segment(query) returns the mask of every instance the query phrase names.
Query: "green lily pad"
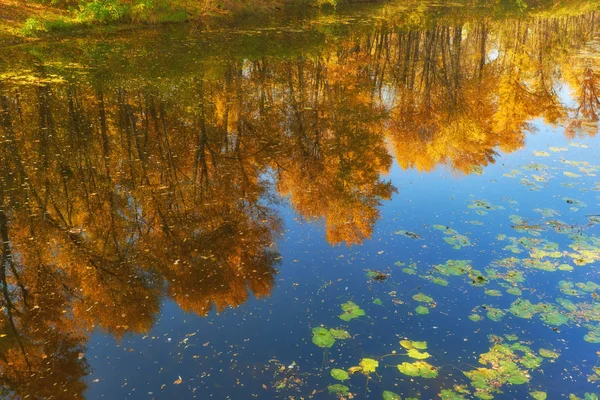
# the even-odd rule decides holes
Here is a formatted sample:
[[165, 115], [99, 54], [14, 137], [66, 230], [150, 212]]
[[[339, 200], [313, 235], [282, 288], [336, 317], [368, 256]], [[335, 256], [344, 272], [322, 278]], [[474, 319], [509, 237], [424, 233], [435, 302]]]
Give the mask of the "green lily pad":
[[321, 327], [317, 327], [312, 329], [313, 336], [312, 338], [312, 342], [319, 347], [324, 348], [331, 348], [335, 342], [335, 339], [328, 329]]
[[499, 290], [495, 290], [496, 289], [492, 290], [486, 290], [485, 293], [486, 295], [494, 297], [498, 297], [502, 296], [502, 294]]
[[388, 274], [384, 272], [375, 270], [368, 270], [366, 276], [367, 274], [367, 277], [376, 281], [384, 281], [388, 278]]
[[422, 237], [416, 233], [404, 230], [399, 230], [393, 233], [397, 234], [395, 235], [400, 235], [405, 237], [418, 240], [422, 239]]
[[558, 298], [557, 301], [560, 305], [569, 311], [573, 311], [572, 312], [577, 310], [577, 307], [571, 300], [562, 298]]
[[541, 364], [543, 359], [537, 356], [535, 352], [529, 347], [521, 343], [517, 342], [511, 344], [505, 343], [499, 343], [499, 338], [495, 336], [492, 340], [494, 344], [487, 353], [481, 354], [479, 361], [484, 367], [476, 368], [464, 373], [471, 381], [471, 385], [476, 389], [474, 396], [478, 398], [485, 399], [493, 398], [495, 393], [501, 393], [500, 388], [505, 384], [512, 384], [519, 385], [529, 382], [530, 378], [529, 371], [537, 369]]
[[470, 314], [468, 318], [472, 321], [477, 322], [481, 320], [483, 318], [480, 315], [476, 314]]
[[343, 339], [348, 339], [352, 336], [348, 332], [342, 329], [336, 329], [333, 328], [329, 329], [329, 331], [334, 338], [336, 339], [345, 340]]
[[547, 393], [542, 391], [531, 391], [533, 392], [529, 392], [530, 396], [536, 400], [546, 400], [547, 398]]
[[539, 157], [547, 157], [551, 155], [548, 152], [544, 151], [533, 151], [533, 155]]
[[440, 277], [431, 277], [431, 282], [441, 286], [448, 286], [449, 282], [445, 279]]
[[552, 262], [548, 260], [543, 260], [531, 258], [527, 258], [529, 259], [524, 259], [523, 258], [522, 263], [525, 268], [533, 268], [545, 271], [552, 272], [556, 271], [557, 269], [556, 265]]
[[539, 353], [542, 357], [554, 359], [558, 358], [560, 355], [560, 354], [554, 351], [542, 348], [540, 350], [539, 348]]
[[437, 369], [428, 363], [424, 361], [417, 361], [413, 363], [404, 362], [397, 366], [400, 372], [406, 375], [415, 377], [432, 378], [437, 377], [438, 373]]
[[445, 264], [435, 265], [434, 269], [443, 275], [450, 276], [458, 276], [466, 274], [470, 272], [472, 268], [470, 264], [472, 260], [448, 260]]
[[334, 379], [342, 381], [349, 379], [349, 375], [345, 370], [339, 369], [332, 369], [330, 372], [331, 375]]
[[425, 315], [429, 314], [429, 310], [427, 307], [423, 306], [419, 306], [415, 308], [415, 312], [420, 315]]
[[334, 384], [328, 386], [328, 392], [333, 394], [342, 395], [346, 395], [349, 393], [349, 389], [347, 386], [340, 384]]
[[404, 348], [408, 350], [412, 349], [425, 350], [427, 349], [427, 343], [424, 341], [418, 341], [402, 340], [401, 342], [400, 340], [400, 345]]
[[595, 326], [597, 327], [589, 327], [590, 331], [584, 336], [584, 340], [587, 342], [592, 343], [600, 343], [600, 326]]
[[564, 324], [569, 321], [569, 317], [563, 314], [556, 308], [553, 308], [548, 311], [541, 314], [540, 319], [547, 324], [552, 325], [559, 326]]
[[390, 391], [384, 390], [382, 394], [382, 399], [385, 400], [402, 400], [401, 396], [395, 393]]
[[349, 301], [341, 305], [343, 313], [338, 317], [345, 321], [349, 321], [358, 317], [366, 315], [365, 311], [353, 302]]
[[420, 302], [427, 303], [433, 303], [434, 301], [434, 299], [433, 298], [422, 293], [419, 293], [412, 296], [413, 300]]
[[407, 352], [409, 357], [420, 360], [426, 359], [430, 357], [430, 354], [427, 352], [420, 352], [419, 350], [412, 348], [407, 350], [409, 351]]
[[466, 399], [463, 395], [451, 389], [444, 389], [440, 391], [439, 396], [442, 400], [462, 400]]
[[573, 282], [569, 282], [563, 280], [558, 283], [560, 291], [565, 294], [572, 296], [580, 296], [581, 294], [580, 290], [575, 289], [575, 286]]
[[505, 315], [506, 314], [503, 310], [489, 306], [486, 306], [487, 316], [490, 320], [497, 322], [501, 320]]
[[573, 271], [574, 269], [573, 267], [567, 264], [560, 264], [558, 267], [559, 270], [564, 271]]
[[373, 300], [373, 304], [378, 305], [383, 305], [383, 302], [378, 298], [377, 298]]
[[520, 318], [528, 319], [532, 318], [535, 314], [541, 312], [540, 308], [536, 305], [532, 304], [529, 300], [519, 298], [512, 303], [509, 310], [512, 314]]
[[575, 286], [584, 291], [589, 293], [593, 293], [599, 291], [600, 289], [600, 285], [599, 285], [594, 282], [588, 281], [590, 282], [579, 282], [575, 284]]

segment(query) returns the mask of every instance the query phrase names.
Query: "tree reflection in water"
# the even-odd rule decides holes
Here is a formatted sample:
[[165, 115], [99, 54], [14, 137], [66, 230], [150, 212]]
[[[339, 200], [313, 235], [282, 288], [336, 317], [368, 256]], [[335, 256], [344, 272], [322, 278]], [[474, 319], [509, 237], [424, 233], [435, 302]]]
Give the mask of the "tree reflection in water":
[[[371, 236], [381, 203], [398, 191], [385, 178], [395, 158], [402, 168], [429, 172], [440, 165], [466, 175], [495, 161], [498, 151], [511, 152], [523, 147], [532, 118], [543, 117], [547, 123], [568, 125], [568, 135], [596, 135], [599, 109], [598, 58], [577, 56], [574, 52], [594, 37], [596, 13], [565, 17], [542, 16], [498, 20], [486, 15], [471, 17], [442, 18], [431, 15], [394, 14], [367, 27], [346, 28], [329, 38], [310, 30], [300, 35], [306, 41], [293, 53], [272, 51], [251, 55], [226, 52], [225, 56], [203, 58], [196, 52], [168, 53], [175, 44], [168, 41], [151, 55], [137, 54], [157, 42], [153, 31], [138, 45], [115, 39], [114, 50], [106, 50], [102, 44], [81, 41], [65, 52], [31, 51], [12, 60], [1, 84], [0, 233], [2, 237], [2, 341], [0, 347], [0, 380], [7, 396], [68, 399], [82, 397], [89, 368], [84, 355], [87, 338], [97, 328], [120, 339], [125, 333], [145, 333], [155, 324], [163, 297], [171, 299], [186, 311], [201, 315], [243, 304], [251, 295], [260, 298], [272, 292], [279, 257], [275, 243], [283, 231], [276, 206], [283, 196], [304, 219], [324, 222], [328, 243], [359, 244]], [[557, 91], [565, 83], [578, 95], [575, 111], [562, 102]], [[155, 57], [166, 59], [165, 70], [156, 71]], [[268, 37], [270, 48], [286, 48], [274, 38]]]

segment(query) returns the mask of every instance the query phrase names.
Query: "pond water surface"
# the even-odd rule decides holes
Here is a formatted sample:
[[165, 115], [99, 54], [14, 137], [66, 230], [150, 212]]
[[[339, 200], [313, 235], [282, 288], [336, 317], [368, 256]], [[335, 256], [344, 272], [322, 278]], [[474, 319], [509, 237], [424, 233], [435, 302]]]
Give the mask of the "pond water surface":
[[283, 26], [199, 31], [194, 26], [178, 25], [95, 38], [73, 38], [4, 49], [0, 58], [0, 232], [2, 240], [0, 347], [1, 395], [6, 398], [89, 399], [400, 399], [518, 399], [599, 398], [600, 334], [600, 195], [597, 118], [600, 111], [600, 28], [593, 1], [574, 8], [533, 11], [415, 4], [406, 9], [389, 5], [342, 10]]

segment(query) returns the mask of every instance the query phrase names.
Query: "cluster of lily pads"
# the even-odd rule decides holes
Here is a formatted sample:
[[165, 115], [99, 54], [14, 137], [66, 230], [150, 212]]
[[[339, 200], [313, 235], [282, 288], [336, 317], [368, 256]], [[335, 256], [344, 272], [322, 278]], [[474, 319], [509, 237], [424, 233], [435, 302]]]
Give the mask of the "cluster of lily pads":
[[[479, 267], [470, 259], [449, 259], [426, 266], [413, 261], [399, 261], [394, 265], [405, 274], [417, 276], [434, 284], [445, 287], [457, 280], [477, 288], [490, 299], [472, 309], [468, 318], [476, 323], [486, 318], [498, 322], [505, 318], [536, 319], [555, 330], [565, 325], [582, 326], [589, 329], [583, 340], [592, 343], [600, 343], [600, 284], [590, 280], [563, 279], [558, 281], [558, 286], [538, 291], [528, 286], [532, 274], [558, 273], [567, 274], [600, 261], [600, 238], [589, 233], [588, 229], [600, 224], [600, 215], [586, 215], [585, 221], [577, 225], [562, 221], [560, 211], [547, 207], [535, 207], [527, 217], [508, 212], [506, 226], [513, 234], [501, 233], [495, 236], [493, 253], [495, 257], [484, 266]], [[530, 343], [518, 341], [516, 335], [492, 336], [490, 349], [478, 357], [480, 365], [462, 372], [469, 384], [457, 382], [454, 386], [439, 390], [439, 397], [444, 400], [453, 400], [470, 398], [493, 399], [512, 385], [525, 385], [531, 381], [533, 371], [538, 370], [545, 360], [552, 362], [560, 357], [560, 351], [544, 348], [533, 350]], [[426, 342], [403, 340], [399, 343], [405, 352], [393, 352], [394, 356], [408, 357], [394, 366], [407, 377], [429, 379], [438, 377], [440, 367], [428, 363], [431, 357]], [[366, 376], [368, 381], [375, 375], [385, 355], [380, 358], [362, 358], [356, 365], [346, 369], [334, 368], [330, 370], [331, 377], [339, 382], [329, 386], [327, 390], [340, 397], [352, 397], [347, 383], [355, 373]], [[540, 190], [554, 177], [552, 168], [541, 164], [531, 163], [509, 173], [507, 177], [520, 176], [521, 182], [531, 190]], [[432, 227], [443, 233], [445, 242], [457, 250], [474, 245], [468, 236], [449, 226], [439, 224]], [[505, 199], [510, 207], [496, 205], [484, 200], [472, 200], [467, 207], [480, 216], [519, 206], [513, 199]], [[426, 316], [437, 304], [432, 296], [417, 290], [405, 292], [416, 304], [415, 313]], [[582, 175], [593, 176], [600, 168], [587, 163], [562, 160], [563, 165], [579, 169], [577, 173], [566, 171], [562, 174], [570, 179]], [[339, 318], [346, 322], [366, 315], [356, 303], [349, 301], [341, 305], [342, 313]], [[319, 339], [314, 343], [322, 347], [331, 347], [338, 338], [327, 328], [316, 328]], [[393, 268], [382, 271], [371, 269], [366, 272], [370, 281], [388, 281], [384, 286], [397, 284], [386, 280], [394, 274]], [[569, 212], [576, 212], [588, 205], [574, 197], [556, 197], [556, 201], [562, 201], [568, 205]], [[425, 233], [400, 229], [394, 233], [409, 240], [424, 240]], [[530, 387], [528, 393], [534, 400], [545, 400], [548, 396], [545, 391]], [[581, 397], [571, 393], [569, 400], [598, 400], [597, 394], [586, 393]], [[401, 400], [401, 395], [385, 389], [382, 395], [384, 400]], [[600, 367], [595, 367], [587, 378], [591, 382], [600, 381]], [[405, 304], [401, 299], [396, 300], [396, 289], [387, 293], [394, 298], [394, 304]], [[552, 241], [550, 235], [562, 236], [566, 240]], [[375, 297], [372, 304], [383, 305], [382, 299]], [[473, 225], [483, 225], [480, 221], [464, 221]], [[550, 153], [540, 152], [535, 156], [546, 157]], [[600, 190], [600, 183], [591, 190]], [[550, 151], [563, 151], [562, 147]], [[574, 187], [572, 183], [566, 183], [567, 187]]]
[[[433, 298], [429, 296], [422, 293], [418, 293], [412, 296], [413, 300], [418, 301], [416, 302], [424, 303], [430, 306], [435, 306], [435, 302]], [[427, 306], [423, 305], [419, 305], [415, 308], [415, 312], [420, 315], [424, 315], [429, 314], [429, 309]]]
[[450, 245], [455, 249], [461, 249], [462, 247], [471, 246], [472, 244], [468, 237], [459, 233], [459, 232], [447, 226], [437, 224], [432, 227], [443, 232], [445, 236], [443, 240]]
[[[495, 238], [500, 241], [507, 241], [511, 244], [503, 246], [503, 250], [509, 252], [511, 256], [494, 260], [482, 271], [474, 268], [471, 260], [447, 260], [442, 264], [436, 264], [428, 272], [418, 275], [422, 278], [441, 286], [448, 286], [450, 277], [466, 277], [472, 286], [486, 286], [494, 280], [508, 295], [523, 296], [525, 276], [527, 270], [539, 270], [547, 272], [562, 271], [566, 272], [573, 271], [574, 267], [568, 263], [569, 258], [574, 266], [584, 266], [600, 260], [600, 238], [585, 234], [557, 220], [545, 225], [530, 222], [514, 214], [509, 217], [515, 231], [527, 234], [530, 236], [515, 237], [501, 234]], [[564, 280], [559, 282], [559, 291], [570, 296], [581, 296], [587, 293], [594, 295], [592, 302], [569, 303], [564, 299], [558, 298], [555, 303], [547, 302], [533, 303], [529, 300], [520, 297], [507, 309], [488, 304], [481, 306], [490, 320], [499, 321], [509, 312], [516, 317], [531, 318], [536, 315], [547, 325], [558, 326], [573, 322], [582, 324], [590, 330], [585, 336], [586, 341], [594, 343], [600, 342], [600, 303], [595, 303], [600, 286], [593, 282], [575, 282]], [[559, 233], [567, 234], [571, 242], [567, 249], [561, 249], [559, 244], [540, 237], [544, 229], [550, 229]], [[469, 207], [485, 213], [489, 211], [503, 209], [484, 201], [474, 201]], [[455, 230], [440, 224], [433, 227], [447, 232], [452, 243], [464, 242]], [[503, 290], [485, 287], [484, 293], [491, 297], [502, 297]], [[420, 274], [415, 262], [408, 267], [404, 267], [403, 272], [413, 275]], [[559, 213], [549, 209], [536, 209], [545, 217], [555, 216]], [[472, 314], [469, 318], [476, 322], [482, 318], [477, 314]], [[418, 313], [427, 313], [426, 307], [420, 306]], [[527, 258], [516, 258], [523, 253], [529, 254]]]
[[[466, 399], [470, 395], [483, 400], [493, 399], [495, 395], [502, 393], [502, 387], [509, 385], [521, 385], [529, 382], [531, 378], [530, 373], [540, 367], [544, 359], [557, 359], [560, 355], [557, 351], [541, 348], [536, 352], [526, 345], [518, 341], [518, 336], [509, 334], [503, 337], [491, 336], [492, 345], [488, 352], [479, 355], [479, 363], [483, 366], [462, 372], [470, 381], [470, 385], [456, 385], [451, 388], [442, 389], [439, 394], [440, 398], [448, 400]], [[400, 346], [406, 353], [394, 352], [388, 356], [404, 356], [410, 359], [396, 365], [399, 372], [409, 377], [429, 379], [436, 378], [440, 369], [426, 361], [432, 357], [428, 350], [427, 342], [404, 339], [399, 342]], [[360, 374], [366, 377], [368, 383], [372, 375], [377, 375], [377, 371], [380, 366], [380, 360], [372, 358], [362, 358], [357, 365], [345, 369], [335, 368], [330, 369], [329, 373], [332, 379], [342, 382], [330, 384], [327, 388], [328, 392], [342, 398], [350, 395], [351, 391], [350, 387], [345, 384], [353, 374]], [[351, 337], [345, 330], [320, 328], [313, 328], [313, 343], [320, 347], [330, 348], [334, 343], [336, 338], [347, 339]], [[381, 394], [384, 400], [401, 400], [402, 396], [392, 391], [386, 390]], [[546, 399], [546, 393], [541, 391], [533, 391], [529, 393], [533, 399]]]
[[[391, 355], [405, 356], [409, 357], [412, 361], [406, 361], [396, 365], [399, 372], [409, 377], [434, 378], [438, 376], [438, 368], [424, 361], [432, 356], [427, 351], [423, 351], [427, 349], [427, 343], [418, 341], [402, 340], [399, 345], [407, 352], [400, 354], [394, 353]], [[349, 380], [351, 375], [358, 373], [365, 376], [369, 380], [372, 374], [377, 375], [377, 370], [380, 366], [380, 362], [372, 358], [362, 358], [357, 365], [351, 367], [346, 370], [337, 368], [332, 368], [329, 373], [333, 379], [343, 382]], [[336, 383], [328, 386], [328, 391], [341, 397], [348, 395], [350, 392], [350, 388], [342, 383]], [[397, 399], [401, 400], [401, 396], [389, 390], [385, 390], [382, 394], [384, 400], [393, 400]], [[405, 399], [410, 400], [410, 398]]]
[[350, 334], [346, 331], [342, 329], [331, 328], [329, 329], [322, 327], [316, 327], [312, 329], [313, 338], [312, 336], [312, 342], [319, 347], [324, 348], [331, 348], [335, 344], [336, 340], [345, 340], [350, 338]]

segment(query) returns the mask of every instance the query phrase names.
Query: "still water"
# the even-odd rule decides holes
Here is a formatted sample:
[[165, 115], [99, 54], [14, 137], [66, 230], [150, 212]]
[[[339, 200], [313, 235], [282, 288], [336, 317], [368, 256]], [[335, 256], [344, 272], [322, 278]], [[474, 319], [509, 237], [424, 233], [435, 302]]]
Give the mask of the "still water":
[[85, 399], [470, 399], [598, 399], [600, 375], [600, 278], [600, 196], [597, 122], [600, 105], [600, 30], [594, 2], [538, 11], [415, 4], [408, 8], [389, 5], [342, 10], [276, 26], [213, 30], [179, 25], [94, 38], [73, 38], [8, 48], [0, 56], [0, 233], [2, 237], [0, 352], [1, 395], [6, 398]]

